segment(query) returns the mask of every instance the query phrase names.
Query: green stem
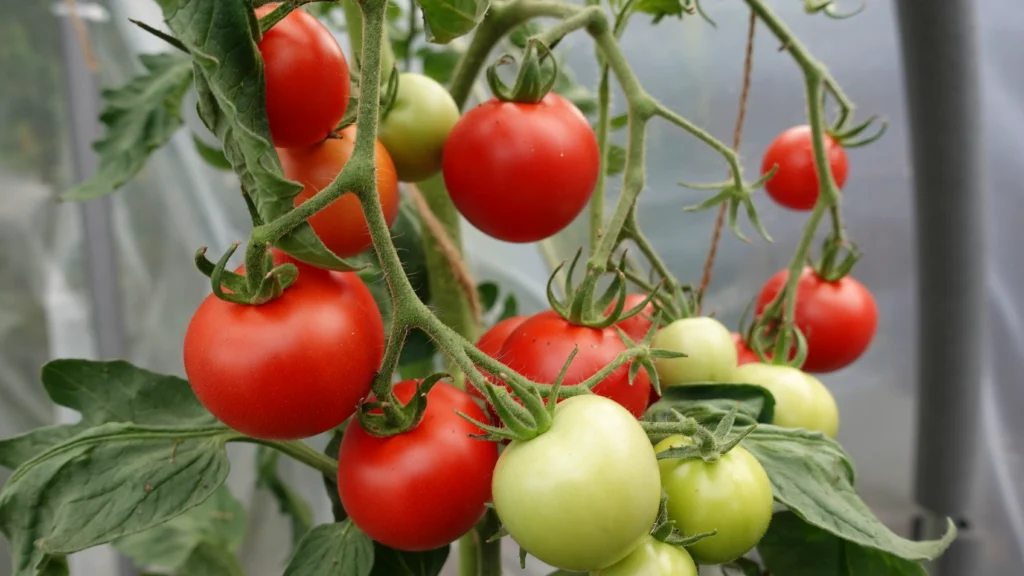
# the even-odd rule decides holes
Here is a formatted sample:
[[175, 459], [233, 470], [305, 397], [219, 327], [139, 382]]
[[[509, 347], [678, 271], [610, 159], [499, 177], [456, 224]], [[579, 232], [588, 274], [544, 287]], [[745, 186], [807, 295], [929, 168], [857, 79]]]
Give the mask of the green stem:
[[597, 184], [590, 202], [590, 251], [594, 252], [598, 246], [602, 229], [604, 224], [604, 211], [606, 175], [608, 156], [608, 141], [610, 121], [610, 80], [609, 69], [607, 65], [602, 65], [598, 93], [598, 117], [596, 129], [596, 137], [599, 149], [600, 167]]
[[[341, 4], [345, 17], [347, 30], [353, 55], [360, 55], [362, 51], [363, 33], [362, 20], [363, 16], [357, 0], [341, 0]], [[395, 62], [395, 56], [385, 28], [383, 32], [383, 47], [381, 57], [381, 70], [386, 72], [382, 74], [383, 79], [387, 79]], [[356, 70], [360, 70], [364, 63], [359, 62], [350, 63]]]
[[334, 459], [317, 451], [301, 440], [287, 441], [274, 441], [258, 439], [246, 436], [240, 436], [237, 441], [252, 443], [267, 446], [280, 452], [319, 471], [323, 474], [333, 479], [337, 476], [338, 468], [338, 462]]
[[479, 534], [474, 530], [462, 536], [458, 541], [459, 549], [459, 576], [478, 576], [479, 572], [479, 548], [478, 544]]
[[495, 511], [489, 508], [475, 530], [479, 543], [479, 576], [502, 576], [502, 565], [500, 541], [486, 542], [491, 537], [497, 533], [500, 527], [500, 521]]

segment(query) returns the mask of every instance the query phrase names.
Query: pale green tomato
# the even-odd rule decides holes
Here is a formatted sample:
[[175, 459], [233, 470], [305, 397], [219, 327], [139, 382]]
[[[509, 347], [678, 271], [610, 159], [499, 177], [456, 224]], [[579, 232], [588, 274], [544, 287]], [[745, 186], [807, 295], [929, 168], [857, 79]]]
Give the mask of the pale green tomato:
[[705, 382], [726, 382], [735, 370], [737, 363], [737, 351], [730, 332], [725, 326], [715, 319], [707, 317], [679, 319], [658, 331], [652, 342], [652, 347], [683, 353], [686, 357], [669, 359], [659, 358], [654, 362], [662, 387]]
[[839, 412], [834, 398], [829, 391], [817, 378], [796, 368], [758, 363], [750, 363], [739, 367], [735, 370], [732, 380], [738, 383], [746, 383], [759, 385], [769, 390], [775, 398], [774, 424], [784, 427], [801, 428], [820, 432], [834, 438], [838, 432], [839, 422]]
[[697, 568], [691, 556], [685, 549], [670, 545], [648, 536], [627, 556], [615, 564], [607, 568], [591, 572], [589, 576], [698, 576]]
[[378, 130], [378, 138], [387, 150], [393, 160], [400, 182], [420, 182], [440, 171], [444, 146], [448, 136], [460, 116], [457, 105], [444, 87], [429, 77], [413, 73], [402, 73], [400, 77], [394, 104]]
[[544, 562], [560, 569], [583, 572], [608, 567], [628, 555], [650, 531], [657, 516], [661, 491], [658, 464], [649, 440], [635, 417], [614, 401], [593, 394], [568, 398], [557, 405], [551, 429], [527, 442], [512, 441], [503, 451], [494, 470], [492, 488], [494, 507], [503, 525], [513, 539], [529, 553]]
[[[736, 446], [712, 464], [700, 459], [664, 459], [659, 461], [663, 489], [668, 494], [667, 511], [670, 518], [683, 535], [694, 535], [718, 530], [715, 535], [703, 539], [687, 548], [694, 560], [701, 564], [723, 564], [736, 559], [755, 547], [767, 530], [773, 513], [773, 495], [770, 481], [762, 465], [744, 448]], [[691, 442], [684, 436], [672, 436], [655, 445], [656, 453]]]

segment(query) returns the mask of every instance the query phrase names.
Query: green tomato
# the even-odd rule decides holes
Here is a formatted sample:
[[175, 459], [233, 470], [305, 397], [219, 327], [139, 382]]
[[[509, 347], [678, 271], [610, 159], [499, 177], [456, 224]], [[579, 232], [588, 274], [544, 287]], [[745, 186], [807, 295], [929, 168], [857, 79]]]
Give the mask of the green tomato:
[[652, 342], [652, 347], [683, 353], [686, 357], [667, 359], [662, 358], [656, 359], [656, 368], [662, 387], [704, 382], [727, 382], [737, 365], [737, 352], [730, 331], [717, 320], [707, 317], [696, 317], [678, 320], [659, 330]]
[[428, 178], [440, 170], [444, 146], [448, 136], [460, 116], [457, 105], [444, 87], [427, 76], [411, 73], [402, 73], [399, 78], [399, 85], [393, 106], [379, 128], [378, 138], [387, 150], [395, 165], [399, 180], [406, 182], [418, 182]]
[[658, 513], [661, 492], [658, 464], [649, 440], [635, 417], [614, 401], [595, 395], [570, 397], [557, 405], [551, 429], [526, 442], [513, 441], [503, 451], [494, 470], [492, 488], [494, 507], [506, 530], [523, 549], [545, 563], [564, 570], [585, 572], [605, 568], [625, 558], [650, 531]]
[[648, 536], [627, 556], [615, 564], [607, 568], [591, 572], [589, 576], [698, 576], [697, 568], [691, 556], [685, 549], [670, 545]]
[[770, 391], [775, 398], [774, 424], [784, 427], [801, 428], [820, 432], [834, 438], [838, 432], [839, 414], [835, 400], [827, 388], [815, 377], [793, 367], [758, 363], [750, 363], [736, 368], [732, 379], [734, 382], [760, 385]]
[[[667, 511], [670, 518], [684, 536], [717, 531], [715, 535], [702, 539], [687, 549], [699, 564], [723, 564], [736, 559], [755, 547], [767, 530], [773, 513], [773, 495], [770, 481], [762, 465], [744, 448], [736, 446], [712, 464], [700, 459], [664, 459], [659, 461], [663, 489], [668, 494]], [[687, 438], [677, 435], [658, 442], [654, 451], [659, 452], [692, 442]]]

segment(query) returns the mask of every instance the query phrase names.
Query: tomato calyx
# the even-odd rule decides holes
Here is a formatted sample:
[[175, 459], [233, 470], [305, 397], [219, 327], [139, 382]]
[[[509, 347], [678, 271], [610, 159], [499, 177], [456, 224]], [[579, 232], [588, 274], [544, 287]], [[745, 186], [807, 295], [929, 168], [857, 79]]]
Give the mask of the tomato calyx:
[[[556, 297], [553, 286], [565, 265], [563, 261], [553, 271], [546, 284], [546, 297], [552, 309], [572, 324], [600, 329], [609, 327], [640, 314], [655, 300], [662, 283], [655, 285], [652, 291], [640, 302], [627, 309], [627, 288], [626, 279], [620, 268], [613, 269], [611, 282], [603, 294], [595, 299], [595, 292], [597, 275], [588, 272], [578, 287], [574, 287], [572, 282], [574, 274], [582, 253], [582, 249], [578, 249], [565, 274], [563, 292], [566, 296], [564, 301]], [[655, 302], [656, 313], [652, 321], [652, 329], [656, 329], [660, 322], [660, 306]], [[647, 335], [653, 338], [653, 331]], [[651, 339], [645, 338], [648, 343]]]
[[199, 271], [210, 278], [213, 294], [219, 299], [237, 304], [256, 305], [264, 304], [278, 297], [297, 279], [299, 272], [297, 265], [287, 262], [274, 267], [272, 253], [264, 249], [262, 256], [257, 254], [252, 263], [247, 263], [246, 275], [226, 270], [227, 263], [240, 244], [235, 241], [215, 265], [206, 257], [207, 247], [202, 247], [194, 254], [194, 262]]
[[728, 225], [735, 236], [743, 242], [750, 242], [739, 228], [738, 221], [739, 207], [743, 206], [748, 218], [758, 234], [768, 242], [773, 242], [771, 237], [761, 222], [752, 200], [753, 193], [764, 186], [766, 182], [772, 178], [778, 170], [779, 166], [775, 165], [754, 182], [747, 185], [737, 178], [722, 182], [705, 184], [683, 182], [677, 182], [679, 186], [693, 190], [714, 191], [718, 192], [700, 203], [683, 208], [686, 212], [699, 212], [716, 208], [726, 201], [729, 206]]
[[360, 426], [370, 435], [380, 437], [388, 437], [403, 433], [414, 428], [421, 422], [427, 407], [427, 396], [433, 386], [443, 379], [451, 376], [445, 373], [435, 373], [418, 382], [416, 391], [404, 406], [395, 396], [393, 392], [389, 392], [390, 399], [382, 401], [378, 399], [368, 400], [364, 399], [358, 406], [355, 414]]
[[486, 73], [488, 83], [495, 97], [502, 101], [529, 104], [539, 103], [553, 88], [558, 77], [558, 66], [549, 47], [542, 41], [536, 38], [530, 38], [524, 50], [514, 84], [511, 88], [499, 78], [498, 69], [501, 65], [517, 63], [515, 57], [510, 54], [505, 54], [488, 67]]
[[684, 437], [682, 441], [657, 454], [658, 459], [701, 459], [709, 463], [717, 462], [725, 454], [734, 448], [757, 427], [756, 423], [740, 428], [734, 432], [734, 426], [738, 413], [738, 406], [734, 406], [717, 424], [713, 431], [698, 423], [695, 419], [688, 417], [673, 409], [672, 413], [676, 421], [662, 421], [654, 422], [641, 420], [641, 424], [651, 440], [657, 442], [678, 435]]
[[836, 0], [805, 0], [804, 5], [805, 13], [812, 14], [822, 13], [829, 17], [837, 20], [846, 19], [860, 14], [866, 8], [866, 2], [862, 2], [857, 8], [847, 12], [840, 12], [836, 5]]
[[668, 515], [668, 498], [667, 494], [663, 489], [657, 518], [651, 531], [650, 535], [661, 542], [682, 548], [693, 545], [703, 539], [716, 535], [718, 531], [715, 529], [709, 532], [687, 535], [682, 534], [676, 526], [675, 522], [670, 519]]
[[808, 258], [808, 264], [819, 278], [827, 282], [836, 282], [849, 274], [862, 255], [855, 243], [839, 238], [836, 234], [830, 233], [823, 243], [821, 255], [816, 262]]

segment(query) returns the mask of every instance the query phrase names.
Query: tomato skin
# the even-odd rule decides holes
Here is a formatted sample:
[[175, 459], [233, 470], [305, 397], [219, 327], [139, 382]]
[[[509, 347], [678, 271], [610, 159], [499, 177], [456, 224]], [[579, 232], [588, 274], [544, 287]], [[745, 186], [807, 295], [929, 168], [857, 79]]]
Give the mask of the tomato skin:
[[[765, 190], [777, 203], [789, 209], [805, 211], [813, 209], [820, 193], [815, 165], [811, 130], [809, 126], [803, 125], [788, 129], [780, 134], [767, 148], [762, 161], [762, 175], [767, 173], [777, 164], [778, 169], [774, 176], [765, 183]], [[833, 138], [826, 134], [825, 139], [826, 153], [837, 187], [842, 188], [846, 181], [848, 173], [848, 160], [844, 148]]]
[[[346, 428], [339, 452], [338, 488], [343, 506], [355, 524], [376, 541], [396, 549], [411, 551], [431, 550], [452, 542], [473, 528], [485, 511], [485, 503], [490, 501], [493, 470], [498, 458], [497, 446], [492, 442], [470, 438], [469, 434], [482, 434], [481, 430], [457, 414], [458, 410], [479, 421], [486, 421], [484, 413], [468, 394], [444, 382], [439, 382], [427, 394], [427, 407], [423, 419], [417, 427], [403, 434], [382, 438], [368, 434], [355, 420]], [[404, 381], [395, 386], [396, 397], [406, 403], [416, 391], [416, 381]]]
[[[500, 360], [500, 351], [502, 346], [512, 332], [530, 317], [525, 315], [507, 318], [496, 323], [481, 336], [475, 345], [478, 349], [493, 358]], [[466, 390], [472, 395], [478, 398], [484, 399], [484, 397], [472, 384], [467, 384]], [[496, 384], [497, 382], [489, 372], [483, 371], [484, 376]]]
[[[294, 202], [297, 207], [332, 183], [352, 155], [356, 133], [356, 125], [351, 125], [341, 131], [338, 136], [307, 148], [277, 149], [286, 178], [299, 182], [305, 187], [295, 198]], [[372, 239], [358, 198], [353, 193], [346, 193], [307, 220], [326, 247], [340, 257], [351, 257], [371, 247]], [[399, 201], [398, 181], [394, 166], [384, 146], [378, 141], [375, 148], [375, 159], [378, 190], [386, 222], [390, 226], [397, 216]]]
[[[643, 308], [641, 313], [616, 323], [627, 335], [636, 342], [640, 342], [646, 337], [647, 333], [652, 325], [652, 321], [644, 316], [644, 314], [653, 318], [656, 312], [653, 304], [649, 303]], [[629, 310], [637, 306], [647, 298], [647, 294], [630, 294], [625, 297], [623, 311]], [[606, 314], [611, 312], [614, 308], [615, 304], [613, 301], [606, 310]]]
[[731, 335], [735, 344], [737, 352], [737, 365], [741, 366], [745, 364], [761, 362], [761, 361], [756, 352], [751, 349], [744, 341], [742, 336], [738, 333], [734, 332]]
[[[877, 328], [878, 312], [874, 298], [868, 289], [849, 275], [834, 282], [828, 282], [818, 277], [812, 268], [805, 267], [798, 281], [796, 296], [795, 323], [802, 331], [807, 341], [807, 356], [802, 369], [807, 372], [820, 373], [832, 372], [847, 366], [859, 358], [869, 347]], [[755, 303], [756, 314], [760, 314], [784, 287], [788, 277], [788, 270], [782, 270], [770, 278], [762, 288]]]
[[557, 94], [549, 93], [537, 104], [506, 102], [492, 99], [472, 109], [461, 118], [452, 131], [445, 146], [442, 167], [445, 182], [452, 200], [462, 215], [476, 228], [497, 239], [515, 243], [535, 242], [551, 236], [569, 225], [585, 207], [596, 185], [600, 161], [596, 138], [585, 117], [572, 103]]
[[802, 428], [821, 432], [833, 438], [837, 435], [839, 424], [839, 412], [834, 398], [827, 388], [815, 377], [793, 367], [752, 363], [737, 368], [733, 377], [734, 382], [755, 384], [765, 387], [773, 394], [776, 403], [775, 408], [774, 424], [785, 427]]
[[726, 382], [737, 365], [737, 352], [729, 330], [717, 320], [707, 317], [694, 317], [677, 320], [659, 330], [652, 342], [652, 347], [665, 349], [686, 354], [686, 357], [667, 359], [661, 358], [654, 360], [662, 387], [708, 382]]
[[[348, 106], [350, 91], [350, 74], [344, 54], [331, 32], [312, 15], [302, 10], [294, 10], [264, 34], [258, 45], [264, 64], [267, 115], [274, 146], [288, 148], [310, 146], [326, 138], [342, 119]], [[273, 10], [278, 4], [268, 4], [256, 9], [256, 17], [261, 17]]]
[[[740, 446], [736, 446], [714, 463], [708, 463], [701, 459], [680, 460], [676, 459], [658, 460], [662, 485], [668, 496], [667, 508], [669, 517], [683, 534], [696, 534], [718, 530], [715, 535], [701, 540], [687, 548], [695, 561], [701, 564], [723, 564], [736, 559], [755, 547], [767, 530], [773, 513], [773, 496], [771, 483], [763, 467], [750, 453]], [[676, 435], [665, 439], [655, 446], [656, 453], [691, 442], [688, 438]]]
[[[227, 426], [258, 439], [286, 440], [310, 437], [338, 426], [353, 413], [359, 400], [369, 393], [371, 382], [383, 358], [384, 334], [382, 319], [369, 289], [354, 272], [329, 272], [298, 263], [299, 277], [280, 297], [258, 306], [229, 303], [210, 295], [202, 302], [189, 323], [184, 340], [184, 366], [192, 388], [205, 407]], [[275, 262], [295, 262], [275, 250]]]
[[504, 526], [515, 541], [536, 558], [557, 568], [573, 571], [599, 570], [616, 563], [632, 551], [647, 535], [657, 515], [661, 493], [657, 462], [649, 441], [638, 422], [618, 404], [596, 395], [583, 395], [570, 398], [558, 404], [552, 426], [546, 433], [526, 442], [513, 441], [501, 454], [494, 472], [493, 492], [495, 509]]
[[419, 182], [440, 171], [445, 143], [450, 132], [461, 116], [458, 107], [446, 89], [434, 80], [421, 74], [404, 73], [399, 76], [398, 89], [393, 106], [379, 128], [378, 137], [388, 151], [395, 165], [399, 180], [406, 182]]
[[[553, 383], [575, 347], [580, 349], [566, 372], [563, 382], [564, 387], [579, 384], [609, 364], [626, 346], [613, 328], [598, 329], [574, 325], [561, 317], [553, 309], [533, 316], [521, 324], [508, 336], [499, 353], [499, 358], [509, 367], [534, 382]], [[642, 369], [637, 373], [631, 386], [628, 379], [629, 363], [619, 367], [592, 389], [593, 393], [613, 400], [623, 406], [638, 419], [646, 409], [649, 396], [650, 382], [648, 374]]]
[[697, 568], [690, 554], [684, 549], [660, 541], [649, 535], [627, 556], [615, 564], [604, 569], [590, 572], [590, 576], [698, 576]]

